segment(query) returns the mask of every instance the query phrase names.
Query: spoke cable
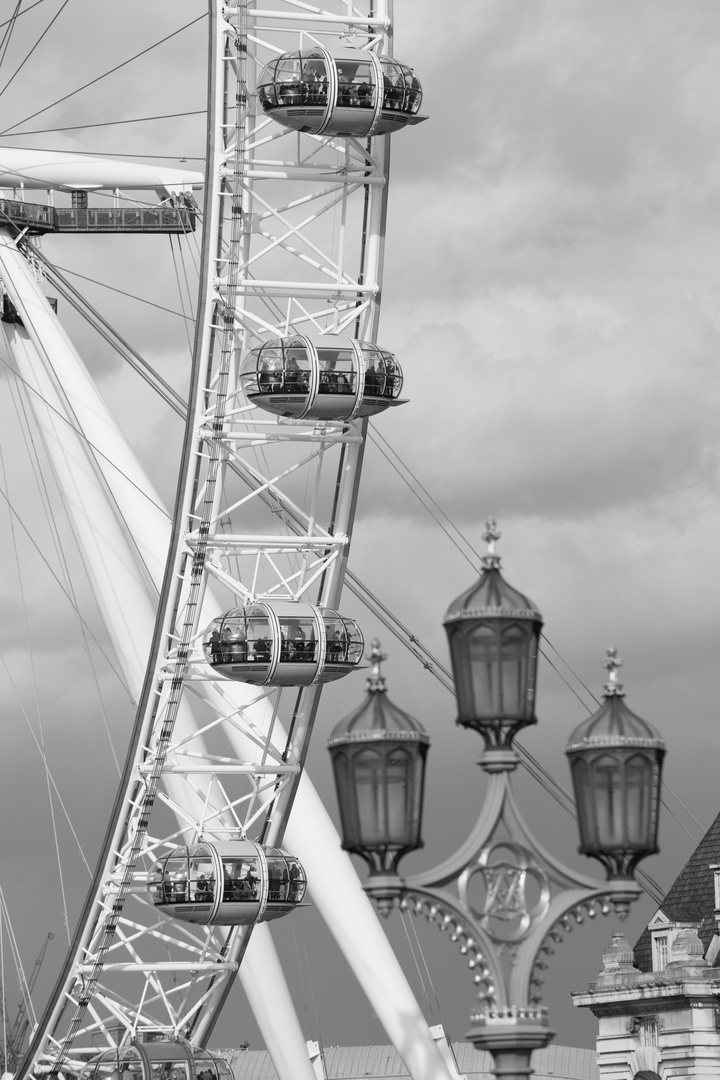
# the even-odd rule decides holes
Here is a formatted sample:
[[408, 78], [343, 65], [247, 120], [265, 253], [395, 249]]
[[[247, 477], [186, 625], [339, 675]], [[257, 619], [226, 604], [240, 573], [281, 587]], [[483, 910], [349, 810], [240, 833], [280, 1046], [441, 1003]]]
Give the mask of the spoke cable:
[[118, 294], [161, 310], [179, 318], [189, 319], [190, 317], [159, 304], [150, 301], [143, 297], [138, 296], [77, 272], [64, 267], [60, 267], [52, 264], [47, 264], [52, 266], [55, 272], [62, 271], [66, 274], [76, 277]]
[[19, 387], [15, 386], [10, 391], [20, 429], [38, 489], [56, 556], [62, 569], [66, 590], [71, 599], [71, 606], [74, 612], [84, 651], [92, 676], [100, 712], [118, 777], [121, 771], [110, 728], [108, 716], [100, 686], [97, 670], [91, 652], [84, 622], [80, 617], [80, 610], [64, 548], [60, 538], [60, 534], [43, 471], [40, 467], [40, 456], [35, 441], [33, 429], [27, 409], [25, 399], [19, 391]]
[[[33, 546], [53, 578], [59, 586], [68, 601], [72, 604], [73, 600], [55, 571], [46, 557], [40, 549], [31, 531], [25, 524], [10, 501], [7, 493], [0, 487], [0, 496], [5, 500], [9, 511], [13, 516], [27, 538]], [[122, 674], [115, 666], [111, 658], [107, 653], [87, 623], [78, 608], [77, 614], [82, 620], [86, 632], [91, 638], [112, 671], [131, 700], [130, 692]]]
[[16, 19], [26, 14], [34, 8], [38, 6], [46, 0], [35, 0], [35, 2], [33, 3], [18, 15], [14, 15], [9, 19], [4, 22], [0, 22], [0, 29], [1, 29], [11, 23]]
[[208, 14], [204, 13], [146, 48], [95, 78], [56, 100], [50, 104], [38, 110], [12, 125], [0, 134], [5, 135], [32, 119], [46, 112], [126, 66], [155, 49], [197, 23], [207, 18]]
[[34, 730], [29, 716], [24, 705], [17, 685], [10, 671], [4, 656], [0, 652], [0, 661], [17, 700], [20, 709], [48, 775], [51, 785], [63, 814], [77, 846], [79, 855], [90, 877], [92, 877], [92, 870], [86, 857], [78, 835], [48, 763], [45, 751]]
[[[164, 114], [113, 121], [98, 122], [89, 124], [63, 126], [26, 131], [14, 132], [9, 129], [2, 133], [3, 137], [22, 137], [30, 135], [81, 130], [148, 122], [206, 114], [206, 110], [193, 110], [168, 114]], [[141, 154], [119, 155], [107, 152], [107, 156], [156, 157], [167, 157], [173, 160], [179, 159], [174, 155], [151, 155]], [[63, 151], [63, 153], [71, 153], [84, 154], [84, 151]], [[203, 157], [198, 156], [187, 159], [205, 161]], [[105, 156], [102, 152], [87, 152], [90, 156], [95, 153], [99, 156]], [[183, 160], [184, 155], [180, 155], [179, 160]]]
[[183, 315], [185, 332], [189, 351], [192, 357], [193, 346], [188, 326], [188, 318], [185, 313], [185, 303], [177, 263], [172, 233], [169, 236], [170, 248], [180, 304]]
[[65, 416], [45, 399], [42, 394], [27, 382], [19, 373], [14, 370], [9, 362], [4, 357], [0, 356], [0, 362], [7, 368], [12, 371], [16, 378], [26, 386], [28, 390], [34, 394], [42, 401], [46, 408], [52, 412], [70, 428], [92, 451], [96, 455], [105, 461], [152, 505], [168, 518], [169, 516], [165, 507], [155, 501], [150, 494], [137, 484], [105, 454], [91, 442], [82, 430], [78, 428]]
[[[42, 755], [45, 766], [45, 773], [54, 840], [65, 925], [69, 944], [71, 939], [63, 870], [60, 853], [52, 785], [50, 777], [50, 771], [46, 756], [42, 716], [34, 657], [34, 652], [32, 648], [27, 604], [20, 564], [18, 545], [13, 516], [9, 514], [10, 531], [24, 623], [27, 651], [30, 665]], [[0, 470], [4, 487], [7, 489], [7, 477], [4, 453], [0, 445]]]
[[[42, 41], [59, 17], [69, 2], [69, 0], [64, 0], [61, 6], [30, 50], [0, 91], [0, 97], [2, 96], [30, 58]], [[19, 7], [22, 0], [19, 0], [18, 7]]]
[[0, 56], [0, 65], [1, 67], [5, 59], [11, 38], [16, 25], [16, 22], [23, 0], [17, 0], [15, 10], [7, 25], [7, 28], [0, 42], [0, 48], [2, 52]]

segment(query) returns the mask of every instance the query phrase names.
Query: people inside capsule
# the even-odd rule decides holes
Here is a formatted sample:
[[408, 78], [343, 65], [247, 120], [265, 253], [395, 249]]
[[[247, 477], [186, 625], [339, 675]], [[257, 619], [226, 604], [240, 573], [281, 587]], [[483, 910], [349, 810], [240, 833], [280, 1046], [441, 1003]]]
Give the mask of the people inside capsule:
[[193, 1046], [181, 1037], [168, 1035], [164, 1038], [142, 1039], [120, 1047], [116, 1046], [106, 1049], [84, 1064], [81, 1071], [62, 1069], [65, 1075], [74, 1077], [78, 1080], [187, 1080], [194, 1075], [200, 1080], [232, 1080], [232, 1073], [226, 1061], [209, 1051]]
[[[422, 99], [421, 85], [413, 69], [390, 57], [378, 57], [381, 73], [379, 79], [376, 66], [364, 51], [344, 49], [335, 57], [330, 57], [323, 51], [316, 49], [308, 52], [285, 54], [266, 65], [258, 79], [258, 97], [263, 110], [270, 113], [278, 109], [283, 111], [276, 118], [292, 127], [307, 131], [348, 134], [367, 133], [372, 128], [379, 135], [406, 125], [408, 116], [417, 117]], [[367, 125], [361, 124], [359, 129], [350, 121], [350, 131], [343, 131], [343, 117], [338, 115], [336, 124], [332, 119], [335, 107], [340, 110], [365, 110], [368, 114]], [[327, 62], [334, 63], [337, 86], [335, 101], [328, 101], [329, 80]], [[379, 123], [373, 119], [378, 92], [381, 96], [381, 113], [402, 113], [401, 118], [387, 116]], [[292, 116], [292, 110], [300, 106], [318, 108], [317, 119], [306, 112]]]
[[350, 621], [338, 616], [325, 618], [326, 646], [326, 663], [331, 666], [337, 664], [353, 664], [358, 663], [362, 656], [363, 642], [357, 625]]
[[326, 346], [318, 346], [317, 350], [319, 370], [319, 394], [326, 394], [334, 393], [341, 394], [355, 394], [355, 374], [354, 353], [352, 349], [344, 348], [330, 348]]
[[240, 860], [222, 858], [224, 880], [223, 885], [223, 902], [242, 902], [259, 900], [259, 893], [260, 881], [257, 858], [247, 857]]
[[280, 623], [281, 638], [280, 663], [314, 663], [317, 656], [317, 645], [314, 622], [313, 618], [290, 618]]
[[270, 624], [266, 615], [262, 613], [248, 615], [244, 609], [237, 609], [227, 613], [222, 620], [215, 620], [204, 644], [205, 655], [209, 663], [213, 666], [252, 663], [269, 663], [271, 658], [271, 643]]
[[271, 340], [250, 350], [242, 361], [240, 372], [240, 389], [250, 401], [255, 401], [263, 408], [283, 416], [325, 420], [339, 420], [372, 415], [399, 401], [403, 381], [400, 368], [392, 354], [371, 342], [358, 341], [333, 335], [324, 335], [315, 339], [299, 337]]

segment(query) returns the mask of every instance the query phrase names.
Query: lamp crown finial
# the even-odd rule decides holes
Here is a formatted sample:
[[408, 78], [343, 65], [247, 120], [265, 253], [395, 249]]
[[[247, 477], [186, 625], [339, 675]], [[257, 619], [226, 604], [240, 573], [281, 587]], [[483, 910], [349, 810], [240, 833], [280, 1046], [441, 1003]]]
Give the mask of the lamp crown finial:
[[382, 652], [381, 644], [379, 638], [374, 638], [371, 643], [371, 651], [367, 658], [370, 660], [372, 665], [371, 672], [367, 680], [368, 691], [386, 691], [385, 680], [381, 672], [381, 663], [387, 659], [387, 655]]
[[609, 645], [606, 650], [606, 656], [601, 665], [608, 671], [608, 680], [604, 688], [605, 692], [605, 696], [622, 696], [624, 692], [622, 685], [618, 682], [617, 671], [623, 664], [623, 660], [617, 655], [617, 648], [613, 645]]
[[500, 567], [500, 558], [495, 549], [495, 543], [502, 535], [497, 526], [497, 522], [493, 518], [489, 518], [486, 522], [486, 526], [485, 530], [482, 534], [482, 539], [487, 543], [488, 547], [487, 551], [482, 560], [483, 565], [488, 569]]

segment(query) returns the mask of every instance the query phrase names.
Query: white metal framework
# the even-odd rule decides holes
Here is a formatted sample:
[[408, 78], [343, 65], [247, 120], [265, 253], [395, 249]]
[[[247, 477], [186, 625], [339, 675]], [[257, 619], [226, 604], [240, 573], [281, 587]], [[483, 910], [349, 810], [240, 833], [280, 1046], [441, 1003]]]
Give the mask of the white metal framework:
[[[196, 926], [167, 918], [152, 907], [143, 883], [157, 855], [196, 839], [251, 839], [281, 845], [294, 802], [305, 826], [288, 834], [312, 877], [317, 850], [298, 851], [303, 831], [316, 846], [327, 825], [301, 774], [321, 687], [275, 689], [228, 682], [214, 676], [201, 650], [203, 631], [223, 611], [256, 599], [301, 601], [333, 610], [339, 607], [361, 472], [366, 420], [288, 421], [258, 409], [238, 391], [238, 362], [247, 349], [277, 336], [338, 334], [374, 342], [378, 323], [389, 156], [388, 137], [364, 140], [299, 134], [281, 127], [257, 109], [255, 78], [270, 57], [315, 43], [390, 53], [391, 6], [381, 0], [330, 0], [323, 10], [292, 0], [266, 6], [251, 0], [232, 6], [210, 0], [208, 146], [201, 281], [186, 438], [171, 531], [146, 478], [99, 403], [52, 311], [37, 290], [27, 261], [30, 249], [0, 226], [0, 273], [24, 325], [4, 332], [18, 370], [29, 389], [105, 617], [129, 686], [142, 686], [135, 728], [101, 859], [68, 959], [21, 1068], [22, 1075], [71, 1075], [97, 1050], [152, 1028], [205, 1044], [246, 951], [256, 973], [249, 990], [283, 1079], [312, 1075], [309, 1064], [292, 1057], [298, 1043], [263, 927], [254, 929], [251, 948], [249, 928]], [[347, 891], [343, 913], [326, 908], [326, 917], [355, 959], [353, 965], [415, 1076], [446, 1077], [446, 1069], [358, 889]], [[150, 636], [155, 588], [160, 602], [147, 668], [137, 642]], [[364, 930], [365, 958], [350, 938], [352, 920]], [[162, 582], [158, 555], [169, 541], [170, 552]], [[263, 1000], [257, 965], [275, 1000]], [[349, 870], [336, 857], [336, 878], [346, 881]]]

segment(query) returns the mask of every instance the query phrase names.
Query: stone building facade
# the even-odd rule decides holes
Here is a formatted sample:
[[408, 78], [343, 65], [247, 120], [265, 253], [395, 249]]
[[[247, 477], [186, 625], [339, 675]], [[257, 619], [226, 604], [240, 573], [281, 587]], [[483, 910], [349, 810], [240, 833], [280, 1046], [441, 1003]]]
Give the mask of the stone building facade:
[[620, 931], [615, 933], [603, 957], [603, 969], [587, 991], [571, 995], [575, 1006], [589, 1008], [598, 1019], [597, 1054], [598, 1080], [720, 1080], [720, 818], [719, 814], [661, 904], [633, 949]]

